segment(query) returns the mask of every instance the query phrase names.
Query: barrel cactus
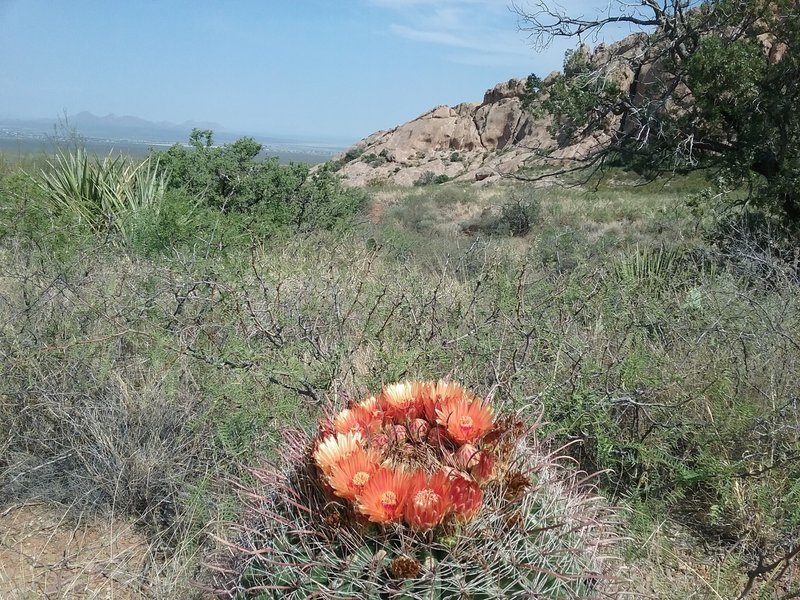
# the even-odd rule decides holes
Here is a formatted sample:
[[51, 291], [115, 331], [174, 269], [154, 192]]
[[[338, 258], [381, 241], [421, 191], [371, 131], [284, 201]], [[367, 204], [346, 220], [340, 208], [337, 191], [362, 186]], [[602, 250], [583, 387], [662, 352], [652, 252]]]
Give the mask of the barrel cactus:
[[282, 468], [254, 470], [259, 485], [243, 494], [247, 507], [216, 570], [216, 593], [227, 598], [455, 599], [608, 597], [614, 594], [607, 585], [610, 563], [606, 549], [613, 541], [613, 515], [573, 471], [562, 465], [535, 440], [535, 429], [512, 414], [504, 415], [456, 383], [442, 381], [389, 384], [378, 394], [323, 419], [315, 435], [296, 434], [286, 441], [287, 462]]

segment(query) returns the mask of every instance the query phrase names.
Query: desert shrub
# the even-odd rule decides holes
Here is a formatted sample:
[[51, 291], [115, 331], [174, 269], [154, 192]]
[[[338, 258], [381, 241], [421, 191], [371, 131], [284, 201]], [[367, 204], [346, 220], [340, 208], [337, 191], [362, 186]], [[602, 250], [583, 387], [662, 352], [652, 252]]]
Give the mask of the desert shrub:
[[392, 207], [388, 210], [385, 219], [388, 222], [392, 222], [396, 223], [405, 229], [418, 233], [430, 232], [435, 229], [437, 224], [440, 223], [440, 216], [436, 207], [431, 203], [429, 198], [422, 196], [409, 196], [404, 199], [402, 203]]
[[[444, 186], [416, 188], [403, 194], [400, 200], [385, 211], [379, 227], [392, 249], [402, 252], [416, 251], [416, 256], [421, 258], [435, 254], [447, 254], [449, 247], [459, 247], [464, 241], [459, 242], [459, 230], [453, 223], [453, 213], [461, 210], [461, 206], [468, 206], [478, 201], [474, 188], [453, 183]], [[434, 242], [431, 238], [432, 233], [439, 242]]]
[[420, 176], [414, 183], [415, 186], [424, 186], [433, 184], [435, 179], [436, 175], [433, 171], [426, 171], [420, 175]]
[[88, 238], [96, 238], [96, 234], [73, 213], [57, 209], [46, 193], [42, 190], [35, 177], [30, 176], [27, 172], [18, 170], [0, 179], [0, 245], [12, 246], [23, 252], [28, 252], [28, 264], [33, 264], [34, 257], [43, 253], [61, 260], [67, 260], [76, 253]]
[[[575, 455], [586, 468], [607, 469], [607, 489], [639, 498], [653, 506], [661, 505], [683, 522], [725, 540], [748, 545], [753, 552], [767, 552], [790, 528], [792, 508], [781, 501], [779, 510], [767, 509], [764, 492], [772, 485], [776, 494], [790, 493], [786, 483], [796, 477], [798, 465], [792, 460], [782, 464], [783, 474], [772, 480], [750, 461], [771, 463], [766, 447], [778, 448], [781, 456], [791, 455], [799, 433], [796, 414], [792, 412], [791, 425], [781, 427], [790, 398], [765, 406], [759, 393], [779, 371], [792, 373], [798, 366], [789, 339], [795, 339], [797, 322], [785, 312], [798, 300], [792, 287], [767, 307], [746, 292], [741, 280], [722, 273], [709, 278], [703, 268], [680, 254], [650, 251], [619, 260], [611, 276], [594, 292], [604, 299], [594, 307], [596, 318], [603, 314], [604, 339], [614, 339], [611, 362], [595, 355], [569, 385], [573, 393], [552, 405], [552, 419], [566, 429], [568, 439], [581, 440]], [[772, 316], [756, 318], [764, 326], [774, 318], [781, 322], [783, 333], [776, 336], [754, 333], [753, 326], [758, 304]], [[743, 338], [752, 334], [759, 338], [743, 350]]]
[[713, 218], [706, 222], [703, 232], [707, 241], [715, 247], [721, 260], [743, 277], [757, 283], [772, 282], [779, 284], [788, 281], [800, 281], [800, 250], [781, 222], [773, 216], [756, 208], [746, 208], [742, 210], [721, 211], [714, 214]]
[[465, 232], [501, 236], [526, 236], [540, 220], [540, 203], [537, 198], [524, 192], [512, 191], [509, 198], [499, 206], [499, 214], [494, 207], [487, 207], [476, 217], [467, 222], [462, 224], [462, 228]]
[[502, 223], [492, 207], [484, 207], [479, 215], [461, 224], [461, 228], [464, 233], [471, 235], [482, 233], [486, 235], [508, 235], [509, 231]]
[[501, 206], [500, 220], [508, 229], [512, 236], [523, 236], [529, 233], [539, 219], [540, 208], [539, 203], [535, 198], [527, 198], [515, 197]]
[[216, 217], [216, 228], [220, 228], [222, 220], [216, 210], [211, 215], [207, 208], [200, 206], [197, 200], [188, 195], [185, 191], [172, 189], [166, 192], [159, 211], [152, 211], [142, 216], [131, 240], [131, 248], [144, 255], [156, 256], [168, 250], [190, 247], [204, 239], [198, 236], [201, 231], [205, 233], [205, 238], [212, 246], [225, 236], [218, 234], [211, 219]]
[[[269, 435], [277, 414], [300, 416], [290, 374], [278, 378], [253, 372], [244, 357], [253, 349], [235, 342], [236, 309], [224, 300], [225, 288], [214, 272], [225, 265], [218, 255], [199, 260], [187, 252], [170, 267], [159, 268], [147, 262], [119, 256], [89, 237], [67, 256], [53, 255], [49, 249], [19, 247], [6, 241], [0, 248], [3, 263], [0, 274], [0, 431], [3, 451], [0, 461], [0, 495], [4, 502], [42, 501], [63, 503], [74, 513], [113, 513], [135, 520], [164, 551], [172, 552], [197, 542], [208, 522], [226, 507], [226, 476], [240, 472], [236, 462], [243, 456], [270, 452]], [[293, 351], [287, 348], [282, 367], [289, 371]]]
[[582, 231], [574, 227], [556, 227], [548, 225], [544, 225], [538, 234], [535, 243], [537, 260], [549, 271], [559, 274], [565, 274], [588, 262], [589, 257], [593, 255], [595, 250], [588, 242], [586, 234]]
[[361, 155], [361, 161], [373, 167], [374, 168], [382, 165], [387, 162], [387, 158], [384, 154], [379, 154], [369, 153]]
[[367, 197], [362, 191], [344, 188], [332, 169], [323, 166], [312, 173], [295, 198], [292, 207], [292, 214], [289, 223], [296, 231], [306, 231], [316, 229], [333, 229], [341, 225], [346, 226], [352, 224], [353, 217], [363, 209], [367, 201]]
[[213, 207], [224, 213], [255, 214], [264, 226], [289, 227], [298, 230], [333, 227], [350, 219], [366, 202], [362, 192], [343, 189], [332, 165], [324, 165], [314, 170], [304, 164], [279, 165], [276, 158], [258, 159], [262, 146], [250, 138], [243, 138], [233, 143], [217, 147], [213, 146], [211, 132], [194, 130], [190, 142], [190, 149], [177, 144], [166, 151], [154, 153], [163, 171], [169, 174], [169, 187], [183, 189], [202, 205]]
[[3, 175], [0, 179], [0, 240], [19, 240], [36, 234], [40, 235], [49, 229], [52, 212], [49, 208], [46, 197], [33, 178], [20, 170]]
[[360, 147], [354, 147], [349, 149], [337, 159], [329, 161], [330, 168], [334, 171], [339, 171], [342, 167], [348, 163], [361, 157], [364, 153], [364, 149]]
[[349, 162], [356, 159], [360, 157], [364, 152], [363, 148], [352, 148], [345, 152], [345, 161]]
[[449, 181], [450, 177], [445, 174], [440, 174], [438, 175], [431, 171], [425, 171], [414, 183], [415, 186], [420, 186], [437, 185], [445, 183]]
[[[545, 412], [539, 435], [563, 445], [585, 472], [603, 471], [596, 484], [611, 501], [636, 508], [635, 551], [648, 554], [646, 523], [662, 523], [670, 533], [676, 522], [699, 556], [708, 543], [725, 555], [730, 581], [746, 581], [745, 573], [780, 560], [797, 545], [798, 432], [797, 394], [800, 299], [795, 279], [780, 269], [742, 271], [725, 258], [724, 246], [707, 246], [685, 226], [659, 234], [648, 227], [662, 204], [667, 218], [684, 205], [680, 198], [660, 195], [571, 197], [562, 190], [542, 197], [544, 215], [533, 236], [521, 240], [462, 236], [436, 212], [458, 196], [455, 185], [415, 190], [432, 218], [416, 232], [400, 218], [362, 230], [265, 230], [256, 210], [223, 212], [179, 190], [168, 190], [156, 223], [141, 243], [170, 249], [133, 255], [113, 247], [46, 201], [38, 186], [12, 173], [0, 179], [0, 498], [7, 503], [56, 498], [78, 509], [127, 512], [174, 551], [182, 544], [213, 545], [206, 533], [222, 534], [211, 523], [238, 521], [241, 508], [228, 484], [236, 478], [260, 494], [252, 508], [269, 508], [272, 481], [259, 485], [244, 467], [270, 458], [290, 427], [311, 431], [327, 395], [344, 405], [391, 381], [449, 375], [526, 416]], [[626, 230], [599, 235], [585, 226], [588, 219], [599, 227], [622, 222]], [[742, 589], [719, 588], [719, 597], [737, 597]], [[187, 242], [170, 245], [170, 229]]]
[[[4, 349], [0, 362], [1, 387], [0, 434], [8, 443], [0, 476], [0, 491], [8, 501], [37, 499], [71, 505], [76, 511], [116, 511], [135, 518], [152, 533], [172, 538], [182, 525], [179, 506], [188, 480], [198, 474], [196, 461], [204, 445], [192, 422], [197, 406], [190, 399], [192, 390], [175, 385], [180, 368], [168, 373], [160, 362], [147, 357], [148, 337], [143, 331], [133, 335], [128, 329], [144, 325], [147, 303], [154, 301], [131, 270], [131, 265], [120, 264], [108, 274], [100, 265], [106, 252], [91, 250], [88, 244], [66, 261], [49, 262], [42, 254], [25, 266], [21, 252], [5, 265], [1, 277], [11, 277], [22, 268], [28, 273], [25, 283], [4, 287], [0, 335]], [[136, 286], [136, 294], [125, 290], [122, 280]], [[93, 336], [117, 342], [106, 344], [91, 342]]]

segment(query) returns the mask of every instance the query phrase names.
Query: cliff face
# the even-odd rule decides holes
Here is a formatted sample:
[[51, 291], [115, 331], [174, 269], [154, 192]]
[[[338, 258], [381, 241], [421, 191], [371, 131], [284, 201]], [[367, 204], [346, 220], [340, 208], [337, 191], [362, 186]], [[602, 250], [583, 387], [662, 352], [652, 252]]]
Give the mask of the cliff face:
[[[551, 117], [535, 117], [523, 107], [522, 98], [526, 91], [525, 80], [513, 78], [485, 92], [482, 102], [436, 107], [411, 121], [387, 131], [378, 132], [363, 140], [338, 158], [346, 184], [359, 186], [383, 182], [407, 185], [439, 176], [468, 181], [489, 181], [513, 173], [526, 163], [532, 163], [544, 155], [552, 159], [571, 159], [584, 157], [609, 143], [614, 135], [620, 132], [636, 134], [643, 125], [636, 118], [652, 110], [679, 115], [691, 110], [694, 100], [689, 88], [671, 72], [664, 60], [668, 40], [654, 39], [646, 33], [634, 33], [613, 44], [601, 44], [592, 50], [583, 44], [576, 52], [577, 65], [586, 63], [591, 72], [615, 84], [630, 99], [634, 109], [623, 122], [622, 116], [609, 113], [604, 130], [598, 130], [576, 143], [554, 138], [550, 133]], [[770, 64], [780, 62], [791, 51], [786, 42], [769, 33], [759, 32], [765, 26], [762, 22], [754, 31]], [[556, 73], [544, 79], [538, 97], [545, 100]]]
[[552, 146], [553, 141], [547, 132], [547, 124], [544, 120], [535, 121], [522, 106], [521, 97], [525, 90], [525, 81], [514, 78], [487, 91], [482, 103], [463, 103], [452, 107], [438, 106], [409, 122], [390, 130], [375, 133], [355, 145], [340, 160], [352, 159], [344, 163], [342, 172], [349, 185], [363, 185], [380, 181], [411, 185], [427, 173], [465, 179], [483, 179], [514, 171], [537, 149]]

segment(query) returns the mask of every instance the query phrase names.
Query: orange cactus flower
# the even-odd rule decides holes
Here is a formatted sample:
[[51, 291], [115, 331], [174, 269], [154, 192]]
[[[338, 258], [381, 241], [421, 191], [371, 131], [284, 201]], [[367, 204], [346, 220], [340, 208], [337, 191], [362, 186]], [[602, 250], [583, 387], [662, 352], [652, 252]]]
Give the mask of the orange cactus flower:
[[429, 382], [422, 390], [423, 394], [422, 403], [424, 413], [426, 418], [432, 423], [436, 422], [437, 418], [437, 410], [456, 403], [461, 400], [467, 400], [471, 401], [474, 397], [459, 383], [440, 380], [437, 382]]
[[388, 385], [384, 387], [381, 393], [379, 401], [384, 410], [389, 416], [397, 422], [404, 423], [409, 419], [414, 419], [421, 410], [421, 402], [423, 395], [424, 384], [417, 382], [401, 382]]
[[475, 516], [483, 503], [482, 491], [476, 482], [467, 480], [463, 477], [457, 476], [450, 480], [448, 498], [454, 512], [459, 519], [464, 520], [469, 520]]
[[405, 520], [410, 526], [423, 530], [430, 529], [438, 525], [449, 511], [449, 491], [450, 483], [447, 474], [441, 471], [428, 478], [424, 472], [418, 471], [412, 475], [409, 485], [409, 492], [405, 508]]
[[384, 468], [380, 468], [372, 474], [368, 481], [356, 498], [358, 510], [372, 522], [385, 523], [398, 520], [402, 517], [404, 505], [409, 491], [409, 476], [406, 472]]
[[314, 460], [322, 471], [329, 474], [333, 466], [343, 459], [348, 457], [361, 448], [362, 444], [362, 437], [360, 433], [338, 433], [335, 435], [331, 435], [324, 438], [319, 442], [314, 454]]
[[460, 444], [473, 443], [481, 438], [481, 436], [491, 429], [493, 425], [493, 417], [491, 407], [478, 400], [461, 399], [454, 403], [445, 405], [437, 410], [437, 422], [446, 428], [448, 435], [456, 442]]
[[358, 413], [354, 410], [350, 409], [344, 409], [335, 416], [333, 423], [335, 431], [339, 433], [348, 433], [353, 432], [364, 433], [363, 428], [361, 425]]
[[361, 433], [363, 437], [380, 429], [382, 422], [380, 418], [376, 418], [370, 410], [362, 406], [357, 404], [348, 409], [343, 410], [335, 416], [333, 423], [335, 430], [340, 433]]
[[332, 467], [328, 481], [336, 495], [347, 500], [354, 500], [362, 491], [372, 476], [378, 469], [377, 456], [373, 453], [358, 449], [349, 456], [341, 460]]
[[369, 412], [373, 420], [380, 422], [383, 418], [383, 411], [379, 401], [375, 396], [370, 396], [370, 397], [358, 403], [354, 406]]

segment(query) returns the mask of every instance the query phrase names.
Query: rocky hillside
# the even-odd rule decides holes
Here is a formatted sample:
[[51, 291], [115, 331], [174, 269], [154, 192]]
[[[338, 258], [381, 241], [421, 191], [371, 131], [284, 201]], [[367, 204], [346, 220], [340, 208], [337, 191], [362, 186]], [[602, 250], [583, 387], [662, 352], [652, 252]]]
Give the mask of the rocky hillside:
[[[346, 184], [360, 187], [374, 183], [391, 183], [408, 186], [420, 181], [434, 182], [452, 179], [468, 181], [489, 181], [515, 172], [523, 165], [532, 163], [544, 154], [551, 158], [578, 158], [607, 143], [620, 122], [618, 117], [610, 117], [606, 129], [573, 145], [550, 135], [550, 117], [534, 117], [522, 104], [527, 85], [524, 79], [512, 79], [486, 91], [481, 103], [462, 103], [452, 107], [441, 105], [402, 125], [372, 134], [336, 158]], [[577, 58], [588, 63], [593, 71], [612, 81], [638, 105], [659, 88], [664, 88], [664, 81], [670, 77], [659, 58], [665, 49], [651, 45], [645, 33], [635, 33], [613, 44], [601, 44], [592, 50], [583, 44], [577, 51]], [[771, 64], [780, 61], [788, 50], [785, 43], [777, 43], [770, 33], [757, 35]], [[674, 97], [666, 101], [666, 110], [682, 111], [692, 99], [685, 89], [679, 87]], [[557, 72], [543, 80], [538, 98], [545, 99]]]
[[[349, 185], [362, 186], [373, 183], [386, 182], [409, 186], [421, 180], [452, 179], [475, 181], [488, 181], [513, 172], [545, 151], [551, 156], [567, 158], [577, 156], [596, 144], [604, 144], [606, 133], [573, 146], [561, 144], [549, 134], [550, 118], [534, 118], [523, 106], [522, 97], [525, 92], [525, 79], [512, 79], [486, 91], [481, 103], [462, 103], [452, 107], [440, 105], [411, 121], [386, 131], [379, 131], [361, 141], [337, 158], [345, 180]], [[604, 64], [623, 88], [630, 87], [634, 79], [628, 60], [639, 48], [643, 40], [641, 35], [633, 35], [615, 44], [598, 46], [592, 53], [585, 45], [578, 51], [587, 54], [591, 62]], [[544, 93], [555, 74], [551, 74], [543, 83]]]
[[411, 185], [425, 177], [470, 178], [480, 180], [496, 176], [497, 172], [513, 172], [539, 147], [552, 145], [552, 140], [547, 131], [546, 123], [534, 121], [522, 106], [521, 97], [525, 89], [524, 80], [513, 79], [487, 91], [482, 103], [464, 103], [451, 107], [444, 105], [436, 107], [413, 120], [390, 130], [377, 132], [358, 143], [338, 159], [344, 163], [342, 172], [348, 184], [359, 186], [377, 182], [391, 182], [402, 185]]

